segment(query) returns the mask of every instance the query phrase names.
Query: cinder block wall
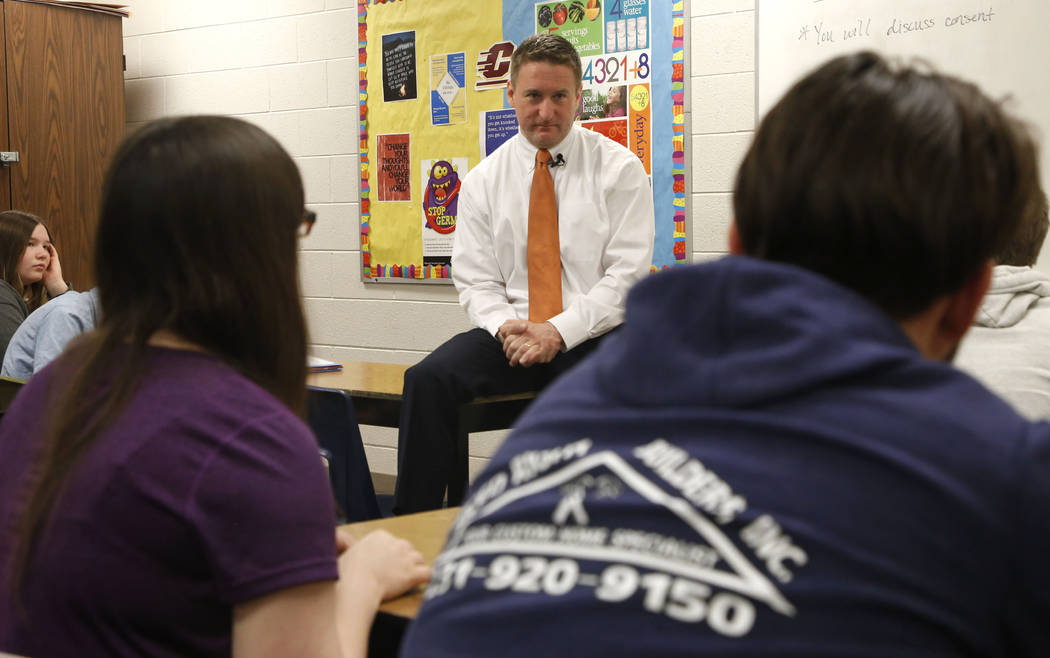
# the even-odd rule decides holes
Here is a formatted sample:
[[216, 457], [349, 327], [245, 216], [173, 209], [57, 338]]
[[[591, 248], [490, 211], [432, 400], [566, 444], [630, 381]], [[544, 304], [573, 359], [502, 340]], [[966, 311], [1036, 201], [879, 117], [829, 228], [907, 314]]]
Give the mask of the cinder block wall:
[[[370, 360], [413, 364], [450, 336], [470, 327], [451, 286], [362, 284], [359, 273], [357, 145], [357, 21], [355, 0], [126, 0], [134, 15], [124, 23], [128, 130], [156, 118], [177, 114], [212, 113], [235, 115], [258, 124], [275, 136], [294, 157], [304, 177], [308, 205], [318, 213], [318, 223], [301, 250], [302, 287], [314, 354], [338, 360]], [[731, 216], [730, 194], [735, 167], [747, 146], [754, 126], [755, 73], [755, 0], [689, 0], [690, 65], [688, 123], [691, 127], [692, 215], [692, 259], [714, 258], [724, 253]], [[371, 469], [384, 473], [396, 473], [396, 432], [379, 428], [363, 428]], [[495, 432], [471, 436], [471, 472], [479, 470], [505, 433]], [[671, 0], [652, 0], [659, 5]]]

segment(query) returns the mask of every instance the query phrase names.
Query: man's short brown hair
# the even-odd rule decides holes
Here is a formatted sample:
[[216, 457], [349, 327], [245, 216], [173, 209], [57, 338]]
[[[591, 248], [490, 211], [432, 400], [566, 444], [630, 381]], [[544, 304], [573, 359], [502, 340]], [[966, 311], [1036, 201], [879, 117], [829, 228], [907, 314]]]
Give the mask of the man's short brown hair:
[[1012, 239], [994, 254], [994, 258], [997, 264], [1020, 266], [1033, 266], [1037, 260], [1050, 225], [1050, 221], [1047, 194], [1040, 192], [1030, 203], [1020, 224], [1014, 233]]
[[865, 296], [897, 319], [907, 318], [924, 309], [937, 298], [959, 290], [1011, 238], [1039, 190], [1037, 150], [1028, 128], [970, 83], [931, 71], [925, 66], [905, 66], [868, 52], [834, 58], [799, 81], [765, 116], [739, 169], [734, 194], [735, 219], [744, 252], [756, 258], [793, 264], [818, 273]]
[[572, 70], [576, 84], [578, 90], [582, 85], [582, 67], [580, 58], [576, 50], [569, 41], [563, 37], [552, 34], [537, 34], [529, 37], [522, 41], [514, 51], [511, 61], [511, 83], [516, 84], [518, 71], [524, 63], [537, 61], [566, 66]]

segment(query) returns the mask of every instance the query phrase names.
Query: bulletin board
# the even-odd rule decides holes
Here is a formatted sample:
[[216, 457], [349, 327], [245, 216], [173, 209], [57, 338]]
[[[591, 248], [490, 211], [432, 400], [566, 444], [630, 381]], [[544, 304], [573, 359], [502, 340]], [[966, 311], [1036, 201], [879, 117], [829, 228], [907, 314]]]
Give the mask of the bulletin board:
[[358, 0], [360, 113], [360, 227], [363, 280], [378, 282], [450, 282], [450, 261], [460, 185], [466, 173], [517, 131], [517, 122], [505, 95], [512, 49], [530, 34], [551, 32], [567, 37], [580, 52], [584, 80], [578, 124], [622, 143], [639, 157], [651, 179], [655, 211], [654, 270], [668, 268], [687, 259], [686, 212], [684, 64], [685, 0], [405, 0]]

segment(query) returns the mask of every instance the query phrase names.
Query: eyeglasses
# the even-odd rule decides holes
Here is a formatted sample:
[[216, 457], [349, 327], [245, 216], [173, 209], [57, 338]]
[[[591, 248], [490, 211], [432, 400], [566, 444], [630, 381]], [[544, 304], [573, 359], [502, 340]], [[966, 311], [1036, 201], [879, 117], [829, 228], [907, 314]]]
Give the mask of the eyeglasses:
[[303, 215], [298, 231], [298, 237], [305, 237], [309, 235], [313, 227], [316, 222], [317, 216], [315, 212], [307, 209], [305, 209]]

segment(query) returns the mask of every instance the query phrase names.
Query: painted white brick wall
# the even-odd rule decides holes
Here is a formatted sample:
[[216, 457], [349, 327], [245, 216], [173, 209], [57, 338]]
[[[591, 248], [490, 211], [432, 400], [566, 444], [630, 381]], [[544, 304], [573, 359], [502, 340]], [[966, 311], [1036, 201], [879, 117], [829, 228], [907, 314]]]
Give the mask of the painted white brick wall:
[[[355, 0], [127, 0], [133, 16], [125, 22], [126, 96], [129, 131], [154, 118], [186, 113], [217, 113], [241, 116], [271, 132], [294, 157], [303, 175], [308, 205], [318, 213], [318, 224], [301, 246], [302, 287], [314, 354], [338, 360], [362, 359], [412, 364], [449, 337], [470, 327], [451, 287], [421, 284], [393, 285], [361, 283], [358, 233], [357, 142], [357, 21]], [[692, 177], [692, 259], [713, 259], [725, 252], [731, 213], [730, 194], [735, 168], [749, 142], [754, 125], [755, 69], [755, 0], [690, 0], [687, 35], [689, 62], [687, 121], [692, 133], [688, 154]], [[372, 470], [396, 473], [396, 431], [365, 427], [363, 433]], [[471, 436], [471, 473], [479, 471], [506, 433], [490, 432]]]
[[689, 165], [691, 174], [692, 254], [694, 262], [716, 258], [727, 251], [728, 231], [732, 220], [731, 193], [736, 169], [751, 140], [755, 124], [755, 0], [691, 0], [688, 49], [690, 61], [687, 118], [692, 140]]

